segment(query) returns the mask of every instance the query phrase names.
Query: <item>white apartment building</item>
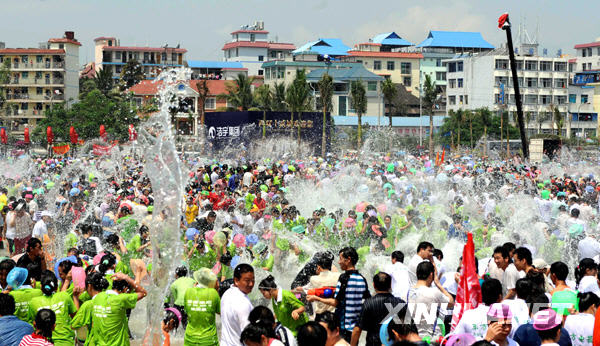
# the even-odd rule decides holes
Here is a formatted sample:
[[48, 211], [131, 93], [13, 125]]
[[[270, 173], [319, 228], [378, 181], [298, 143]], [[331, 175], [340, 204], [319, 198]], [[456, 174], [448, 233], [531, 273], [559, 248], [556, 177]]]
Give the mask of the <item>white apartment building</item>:
[[282, 43], [269, 41], [269, 32], [264, 29], [264, 22], [258, 21], [251, 25], [243, 25], [240, 29], [231, 33], [231, 40], [225, 43], [222, 49], [224, 53], [224, 61], [229, 62], [240, 62], [247, 71], [249, 76], [263, 76], [264, 72], [262, 65], [265, 61], [282, 60], [294, 50], [295, 46], [290, 43]]
[[594, 108], [594, 103], [598, 102], [598, 96], [595, 96], [595, 88], [592, 84], [600, 82], [600, 37], [594, 42], [575, 45], [576, 57], [569, 60], [569, 69], [574, 75], [569, 86], [569, 120], [571, 124], [571, 135], [583, 138], [596, 136], [596, 130], [598, 122], [598, 110]]
[[[444, 61], [447, 67], [447, 98], [446, 102], [447, 110], [467, 109], [472, 110], [482, 107], [487, 107], [491, 110], [498, 112], [505, 109], [511, 114], [517, 110], [508, 53], [504, 47], [486, 53], [472, 53], [455, 57]], [[516, 60], [523, 112], [530, 114], [530, 121], [525, 125], [529, 133], [556, 133], [550, 112], [551, 106], [557, 106], [560, 112], [565, 118], [562, 135], [567, 136], [570, 132], [570, 123], [567, 118], [569, 91], [568, 87], [569, 81], [568, 58], [561, 58], [543, 57], [535, 55], [517, 55]]]

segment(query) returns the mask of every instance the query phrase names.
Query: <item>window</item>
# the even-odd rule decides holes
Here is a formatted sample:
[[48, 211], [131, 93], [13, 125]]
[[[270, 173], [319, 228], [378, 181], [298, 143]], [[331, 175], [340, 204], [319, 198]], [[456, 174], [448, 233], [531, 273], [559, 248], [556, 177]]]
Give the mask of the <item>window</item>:
[[374, 61], [373, 65], [373, 69], [376, 70], [381, 70], [381, 61], [376, 61], [378, 60]]
[[442, 60], [443, 59], [439, 58], [437, 59], [436, 60], [436, 67], [441, 67], [442, 65]]
[[567, 81], [565, 79], [557, 78], [559, 79], [554, 79], [555, 88], [566, 88]]
[[166, 61], [167, 59], [167, 54], [165, 53], [161, 53], [161, 60]]
[[458, 62], [457, 63], [457, 72], [462, 72], [463, 70], [463, 63], [464, 62], [460, 61]]
[[495, 86], [500, 86], [500, 84], [504, 84], [506, 87], [508, 83], [508, 77], [498, 76], [496, 76], [495, 79]]
[[551, 71], [552, 69], [552, 62], [550, 61], [540, 61], [540, 71]]
[[527, 60], [526, 62], [525, 60], [525, 70], [532, 71], [536, 71], [537, 69], [537, 61], [531, 61]]
[[501, 70], [505, 70], [509, 68], [508, 67], [509, 61], [505, 59], [496, 59], [495, 62], [495, 69]]
[[255, 34], [250, 34], [250, 41], [253, 42], [255, 41]]
[[411, 74], [411, 63], [409, 62], [402, 62], [401, 65], [401, 74]]
[[458, 88], [462, 88], [463, 86], [463, 80], [462, 78], [458, 78], [457, 81], [457, 86]]
[[42, 63], [43, 61], [43, 57], [41, 55], [37, 55], [39, 56], [36, 56], [36, 62], [38, 63]]
[[278, 67], [277, 70], [277, 78], [279, 79], [283, 79], [285, 76], [285, 68], [283, 67]]
[[538, 103], [538, 99], [537, 95], [525, 95], [524, 99], [524, 103], [526, 104], [535, 105]]
[[523, 61], [521, 60], [516, 60], [515, 63], [516, 69], [519, 70], [523, 70]]
[[122, 69], [122, 66], [115, 66], [115, 71], [117, 74], [121, 73]]
[[264, 70], [260, 69], [258, 71], [258, 75], [260, 76], [264, 75]]
[[452, 73], [455, 72], [456, 72], [456, 64], [455, 62], [452, 62], [448, 63], [448, 72]]
[[445, 81], [446, 79], [446, 72], [436, 72], [436, 80], [441, 81]]
[[577, 101], [577, 95], [575, 94], [569, 94], [569, 103], [576, 103]]
[[547, 105], [551, 103], [552, 101], [552, 97], [549, 95], [540, 95], [540, 104], [545, 105]]
[[567, 102], [567, 96], [561, 95], [553, 97], [555, 98], [555, 103], [560, 105], [562, 104], [566, 104]]
[[36, 90], [36, 94], [38, 95], [42, 95], [43, 93], [43, 89], [39, 87], [37, 87]]
[[121, 59], [121, 53], [120, 51], [116, 51], [115, 54], [115, 59]]
[[394, 61], [387, 61], [387, 70], [394, 70], [395, 66]]
[[552, 79], [550, 78], [541, 78], [540, 81], [540, 86], [543, 88], [551, 88], [552, 86]]
[[582, 63], [582, 71], [586, 71], [586, 64], [584, 63]]
[[526, 87], [531, 88], [537, 88], [537, 82], [538, 82], [537, 78], [526, 78]]
[[448, 87], [451, 88], [455, 88], [456, 86], [456, 79], [449, 79], [448, 82]]
[[275, 57], [276, 59], [277, 53], [276, 51], [275, 51], [271, 51], [270, 53], [270, 57], [274, 59]]
[[459, 103], [462, 104], [463, 104], [463, 95], [460, 95], [459, 98]]
[[403, 77], [403, 84], [406, 86], [411, 86], [412, 82], [412, 81], [411, 77]]
[[235, 57], [238, 57], [239, 55], [239, 50], [240, 49], [236, 48], [235, 53]]
[[464, 96], [465, 104], [469, 105], [468, 104], [468, 95], [466, 95]]
[[211, 110], [216, 109], [216, 98], [212, 97], [210, 97], [205, 100], [204, 110]]
[[367, 84], [367, 90], [370, 91], [377, 91], [377, 82], [373, 81], [369, 81]]
[[555, 62], [554, 65], [554, 71], [563, 72], [567, 71], [567, 62]]
[[582, 94], [581, 97], [581, 103], [583, 104], [588, 103], [588, 95]]
[[64, 49], [64, 44], [60, 43], [62, 44], [59, 44], [59, 49]]
[[22, 78], [24, 79], [28, 78], [28, 72], [22, 72], [21, 75]]
[[21, 105], [21, 109], [24, 110], [28, 110], [28, 103], [22, 103]]
[[594, 55], [592, 53], [592, 48], [588, 48], [588, 56], [592, 57], [590, 56]]
[[264, 61], [264, 56], [260, 55], [258, 57], [258, 61]]
[[587, 51], [584, 47], [584, 49], [582, 49], [581, 54], [582, 52], [582, 57], [586, 57], [587, 55]]
[[448, 99], [448, 103], [451, 105], [456, 105], [456, 96], [449, 96]]

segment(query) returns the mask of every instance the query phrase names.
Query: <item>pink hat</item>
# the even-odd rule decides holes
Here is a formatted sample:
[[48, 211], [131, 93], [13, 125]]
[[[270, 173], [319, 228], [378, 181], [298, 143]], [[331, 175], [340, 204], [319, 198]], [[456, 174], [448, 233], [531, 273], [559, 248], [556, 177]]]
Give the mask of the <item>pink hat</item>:
[[356, 225], [356, 221], [352, 218], [349, 217], [345, 219], [344, 224], [345, 227], [354, 227]]
[[27, 194], [26, 193], [25, 198], [33, 199], [33, 195], [31, 194]]
[[212, 231], [209, 231], [204, 234], [205, 239], [208, 243], [212, 245], [213, 243], [213, 239], [216, 233], [213, 229]]
[[244, 235], [242, 234], [236, 234], [233, 238], [232, 242], [234, 243], [237, 248], [240, 248], [245, 246], [246, 245], [246, 241]]
[[456, 334], [449, 336], [445, 345], [448, 346], [469, 346], [471, 345], [477, 341], [475, 337], [470, 334], [465, 333], [461, 334]]
[[100, 263], [101, 259], [105, 254], [106, 253], [102, 252], [93, 257], [93, 265], [98, 265]]
[[175, 308], [166, 308], [165, 311], [169, 311], [173, 312], [178, 319], [180, 324], [181, 324], [182, 318], [182, 316], [179, 310]]
[[487, 313], [488, 319], [488, 320], [503, 319], [512, 319], [513, 316], [509, 306], [501, 303], [493, 303]]
[[561, 324], [562, 322], [562, 315], [557, 314], [553, 309], [547, 309], [537, 312], [533, 317], [533, 328], [536, 330], [549, 330]]

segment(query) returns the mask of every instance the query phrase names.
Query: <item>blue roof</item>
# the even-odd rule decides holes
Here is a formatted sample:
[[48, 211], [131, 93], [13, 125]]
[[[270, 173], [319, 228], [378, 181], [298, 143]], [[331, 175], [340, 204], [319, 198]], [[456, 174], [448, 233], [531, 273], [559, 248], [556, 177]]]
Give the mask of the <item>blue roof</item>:
[[[429, 124], [429, 116], [424, 115], [421, 119], [418, 117], [392, 117], [392, 127], [417, 127], [422, 126], [428, 128]], [[378, 126], [378, 118], [381, 126], [389, 126], [389, 117], [385, 116], [377, 117], [378, 116], [362, 116], [362, 124], [367, 124], [371, 126]], [[354, 116], [332, 116], [335, 125], [342, 126], [358, 126], [358, 117]], [[440, 127], [443, 123], [444, 116], [434, 116], [433, 121], [434, 127]]]
[[352, 81], [356, 80], [371, 81], [382, 81], [384, 78], [367, 70], [360, 64], [354, 64], [356, 65], [349, 68], [340, 68], [318, 69], [314, 70], [310, 72], [306, 75], [307, 80], [320, 80], [324, 73], [328, 73], [332, 77], [334, 81]]
[[297, 54], [309, 52], [315, 52], [321, 55], [339, 56], [344, 55], [348, 55], [347, 51], [351, 48], [344, 44], [341, 39], [331, 38], [325, 38], [315, 41], [309, 42], [302, 46], [292, 52], [293, 54]]
[[243, 65], [239, 62], [214, 61], [187, 60], [188, 68], [205, 68], [212, 69], [233, 68], [243, 68]]
[[389, 32], [387, 33], [383, 33], [373, 37], [371, 41], [374, 43], [378, 43], [383, 45], [396, 46], [412, 46], [413, 44], [403, 39], [398, 35], [394, 32]]
[[495, 47], [483, 39], [482, 35], [478, 32], [468, 32], [446, 31], [430, 31], [428, 37], [422, 42], [415, 47], [426, 47], [471, 48], [494, 49]]

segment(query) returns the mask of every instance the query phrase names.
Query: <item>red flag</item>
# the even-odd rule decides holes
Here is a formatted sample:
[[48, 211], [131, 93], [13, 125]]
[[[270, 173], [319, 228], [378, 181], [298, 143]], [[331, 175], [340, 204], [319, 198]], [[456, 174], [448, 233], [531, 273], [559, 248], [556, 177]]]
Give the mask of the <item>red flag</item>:
[[498, 20], [498, 27], [503, 30], [504, 26], [510, 26], [509, 17], [508, 18], [508, 13], [505, 13], [501, 15]]
[[54, 137], [53, 132], [51, 126], [48, 126], [47, 129], [47, 140], [48, 144], [52, 145]]
[[26, 128], [24, 130], [24, 140], [25, 144], [29, 144], [31, 143], [30, 141], [30, 137], [29, 130], [30, 129]]
[[70, 129], [69, 134], [70, 132], [70, 139], [72, 144], [77, 144], [78, 140], [78, 135], [73, 126], [71, 126]]
[[7, 137], [6, 130], [3, 126], [3, 128], [0, 128], [0, 139], [2, 143], [3, 144], [7, 144]]
[[136, 131], [133, 125], [134, 124], [130, 124], [128, 129], [129, 135], [129, 139], [130, 141], [134, 141], [137, 140], [137, 136], [138, 136]]
[[99, 133], [101, 138], [104, 140], [106, 140], [106, 134], [105, 127], [104, 125], [100, 125]]
[[458, 285], [453, 314], [451, 328], [453, 331], [463, 315], [464, 311], [476, 308], [481, 303], [482, 295], [477, 274], [477, 270], [475, 262], [474, 245], [472, 233], [468, 233], [468, 237], [466, 245], [464, 246], [462, 260], [459, 285]]

